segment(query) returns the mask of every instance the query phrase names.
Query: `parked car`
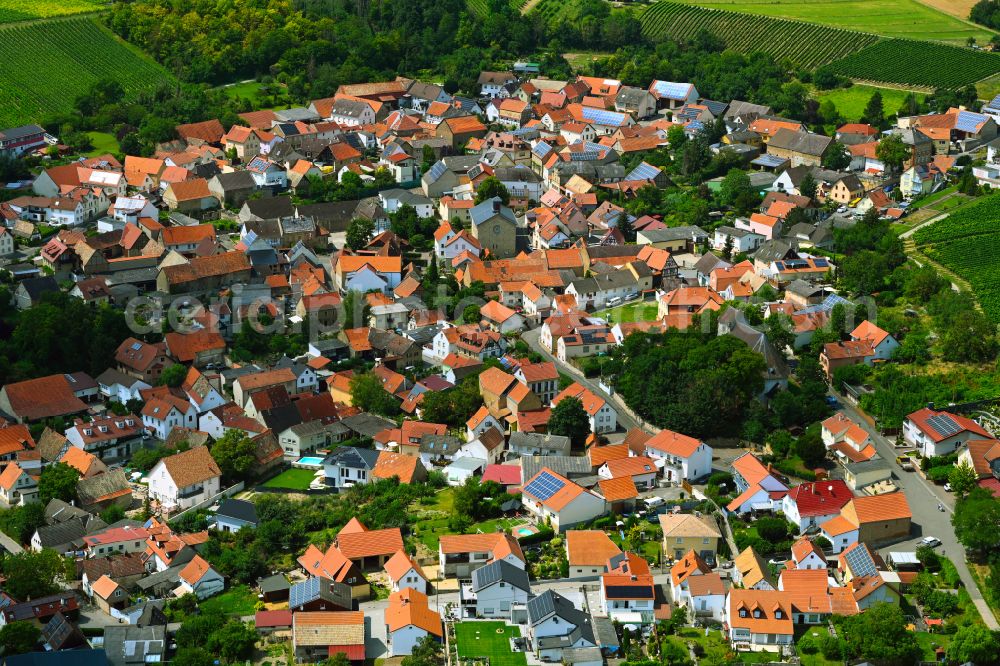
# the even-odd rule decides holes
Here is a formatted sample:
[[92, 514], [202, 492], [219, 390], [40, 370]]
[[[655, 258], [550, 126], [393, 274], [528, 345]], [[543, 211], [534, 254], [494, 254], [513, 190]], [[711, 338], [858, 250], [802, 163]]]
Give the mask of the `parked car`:
[[932, 536], [926, 536], [919, 541], [918, 545], [923, 546], [927, 546], [933, 548], [941, 545], [941, 541], [937, 538]]
[[950, 483], [945, 483], [944, 486], [944, 490], [947, 492], [952, 492], [952, 488]]

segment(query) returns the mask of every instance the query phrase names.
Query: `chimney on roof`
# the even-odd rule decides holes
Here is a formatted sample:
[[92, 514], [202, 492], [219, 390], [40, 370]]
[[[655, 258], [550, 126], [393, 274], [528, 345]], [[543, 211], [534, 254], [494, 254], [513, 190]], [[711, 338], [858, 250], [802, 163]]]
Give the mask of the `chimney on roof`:
[[501, 200], [499, 198], [495, 198], [492, 203], [493, 205], [493, 212], [498, 214], [500, 211], [501, 204]]

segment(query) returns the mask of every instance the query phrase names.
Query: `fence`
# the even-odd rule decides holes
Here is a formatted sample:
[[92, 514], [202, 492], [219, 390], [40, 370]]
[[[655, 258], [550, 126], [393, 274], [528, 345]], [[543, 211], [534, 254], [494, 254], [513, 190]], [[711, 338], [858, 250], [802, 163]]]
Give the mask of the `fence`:
[[168, 521], [174, 521], [180, 518], [190, 512], [194, 512], [211, 505], [218, 500], [230, 497], [245, 489], [245, 483], [241, 481], [213, 496], [194, 505], [175, 515], [169, 517]]

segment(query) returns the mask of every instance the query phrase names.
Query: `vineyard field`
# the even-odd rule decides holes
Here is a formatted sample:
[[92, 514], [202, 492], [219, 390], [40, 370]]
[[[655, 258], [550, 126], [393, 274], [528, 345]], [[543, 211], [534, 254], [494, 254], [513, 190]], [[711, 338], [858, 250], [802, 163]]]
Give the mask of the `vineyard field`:
[[75, 99], [98, 80], [114, 80], [120, 83], [129, 97], [150, 89], [171, 78], [164, 69], [133, 47], [123, 42], [92, 18], [76, 17], [0, 27], [0, 127], [36, 122], [51, 114], [70, 110]]
[[815, 67], [836, 61], [872, 45], [879, 41], [878, 35], [841, 29], [815, 24], [730, 11], [708, 9], [664, 1], [653, 4], [643, 14], [641, 20], [644, 32], [652, 38], [665, 37], [682, 40], [692, 39], [700, 30], [708, 30], [723, 40], [728, 48], [740, 52], [763, 51], [778, 59], [787, 58], [802, 67]]
[[97, 0], [0, 0], [0, 24], [22, 21], [55, 17], [97, 11], [105, 7], [107, 3]]
[[964, 207], [960, 210], [933, 224], [923, 227], [914, 233], [914, 242], [919, 246], [942, 243], [964, 237], [1000, 233], [1000, 224], [996, 221], [1000, 220], [1000, 192], [981, 199]]
[[[987, 44], [994, 33], [990, 30], [955, 17], [918, 0], [880, 0], [876, 3], [869, 0], [799, 0], [672, 0], [677, 2], [715, 9], [720, 9], [816, 23], [851, 30], [862, 29], [882, 36], [920, 40], [943, 41], [963, 46], [971, 36], [981, 44]], [[967, 9], [959, 18], [963, 19], [969, 15]]]
[[944, 219], [918, 230], [914, 235], [914, 242], [926, 255], [966, 280], [971, 286], [978, 301], [987, 315], [996, 322], [1000, 322], [1000, 225], [997, 221], [1000, 216], [1000, 192], [984, 198], [966, 206]]
[[1000, 55], [988, 52], [936, 43], [887, 38], [829, 65], [833, 71], [847, 77], [915, 86], [955, 88], [975, 83], [1000, 72]]

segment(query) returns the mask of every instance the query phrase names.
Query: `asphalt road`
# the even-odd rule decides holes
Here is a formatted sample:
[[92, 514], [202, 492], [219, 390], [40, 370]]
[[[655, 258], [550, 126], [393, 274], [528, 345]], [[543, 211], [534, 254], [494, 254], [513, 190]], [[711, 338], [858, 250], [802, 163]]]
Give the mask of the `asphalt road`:
[[619, 429], [629, 430], [640, 427], [637, 421], [621, 408], [606, 392], [601, 389], [596, 381], [583, 377], [579, 370], [569, 364], [562, 362], [539, 343], [540, 327], [524, 332], [521, 336], [533, 350], [541, 354], [546, 360], [554, 362], [559, 370], [570, 376], [577, 382], [608, 402], [614, 407], [617, 413], [617, 423]]
[[[890, 551], [915, 550], [917, 541], [924, 536], [935, 536], [942, 542], [937, 551], [949, 557], [954, 564], [968, 592], [988, 627], [994, 630], [1000, 629], [1000, 624], [992, 614], [966, 564], [964, 549], [958, 541], [951, 524], [951, 519], [954, 509], [954, 497], [938, 486], [927, 482], [915, 472], [904, 471], [896, 462], [897, 449], [893, 444], [867, 423], [856, 409], [837, 396], [841, 404], [841, 410], [868, 432], [879, 454], [890, 466], [894, 482], [906, 496], [913, 516], [911, 539], [879, 550], [883, 554]], [[938, 504], [944, 505], [945, 511], [939, 511]]]

